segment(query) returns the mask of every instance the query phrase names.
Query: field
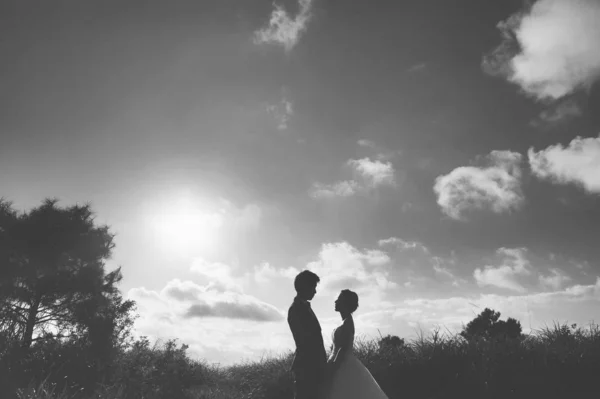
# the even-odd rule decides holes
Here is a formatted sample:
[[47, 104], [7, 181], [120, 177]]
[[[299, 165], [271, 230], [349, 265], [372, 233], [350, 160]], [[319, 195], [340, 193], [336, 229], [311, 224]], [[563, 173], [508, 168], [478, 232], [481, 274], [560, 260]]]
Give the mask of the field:
[[[356, 340], [355, 353], [370, 370], [390, 399], [487, 398], [551, 398], [592, 397], [597, 394], [600, 369], [600, 329], [596, 324], [585, 328], [557, 324], [519, 339], [475, 339], [467, 341], [459, 335], [453, 336], [441, 334], [437, 331], [407, 343], [401, 342], [391, 343], [385, 340]], [[212, 366], [189, 359], [185, 353], [185, 345], [177, 347], [174, 341], [152, 346], [145, 340], [121, 354], [112, 369], [111, 383], [97, 384], [93, 393], [85, 393], [64, 387], [58, 393], [56, 378], [49, 377], [44, 380], [32, 378], [28, 386], [17, 393], [17, 398], [46, 399], [104, 398], [119, 399], [160, 399], [165, 398], [240, 399], [244, 398], [285, 399], [293, 397], [292, 379], [288, 371], [292, 353], [224, 368]]]

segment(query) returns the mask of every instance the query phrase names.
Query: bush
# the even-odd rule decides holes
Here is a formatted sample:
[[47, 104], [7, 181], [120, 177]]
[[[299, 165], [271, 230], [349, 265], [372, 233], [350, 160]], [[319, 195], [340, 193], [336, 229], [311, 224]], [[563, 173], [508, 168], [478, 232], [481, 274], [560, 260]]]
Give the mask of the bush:
[[[517, 340], [466, 339], [460, 335], [441, 335], [437, 329], [428, 337], [423, 336], [401, 345], [387, 345], [391, 342], [398, 344], [396, 339], [372, 340], [357, 338], [355, 345], [355, 354], [371, 372], [389, 398], [436, 399], [446, 398], [477, 399], [494, 399], [543, 397], [548, 399], [591, 395], [597, 392], [596, 376], [600, 366], [600, 328], [594, 324], [588, 328], [556, 324]], [[207, 366], [187, 358], [185, 345], [177, 346], [174, 340], [151, 346], [147, 338], [143, 338], [113, 361], [111, 377], [91, 395], [72, 390], [63, 392], [48, 379], [44, 381], [38, 376], [19, 394], [18, 399], [163, 399], [289, 399], [293, 398], [293, 383], [289, 369], [292, 357], [291, 352], [256, 362], [248, 362], [225, 368]], [[66, 347], [63, 353], [69, 353]]]
[[108, 385], [112, 387], [120, 387], [125, 398], [132, 399], [158, 399], [183, 398], [187, 396], [187, 391], [194, 385], [201, 385], [205, 380], [204, 366], [200, 363], [193, 361], [186, 355], [187, 345], [182, 345], [178, 348], [175, 340], [168, 340], [163, 344], [157, 343], [151, 347], [147, 337], [143, 337], [134, 343], [131, 349], [121, 354], [113, 366], [113, 374]]

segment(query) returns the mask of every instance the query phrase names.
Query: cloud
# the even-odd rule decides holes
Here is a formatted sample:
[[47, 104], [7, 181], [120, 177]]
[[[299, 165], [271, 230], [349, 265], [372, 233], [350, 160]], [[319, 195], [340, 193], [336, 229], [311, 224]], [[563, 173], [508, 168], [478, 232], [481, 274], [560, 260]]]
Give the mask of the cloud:
[[230, 290], [240, 292], [244, 290], [235, 277], [233, 277], [233, 268], [226, 264], [218, 262], [209, 262], [201, 258], [197, 258], [193, 260], [190, 270], [191, 271], [206, 278], [209, 282], [209, 287], [225, 291]]
[[271, 305], [258, 300], [256, 298], [235, 293], [230, 293], [226, 296], [224, 296], [212, 302], [197, 301], [190, 306], [186, 312], [184, 317], [190, 318], [195, 317], [203, 318], [210, 317], [218, 317], [243, 320], [249, 320], [261, 322], [280, 321], [285, 318], [278, 309]]
[[430, 259], [433, 265], [433, 269], [436, 274], [445, 278], [452, 280], [452, 285], [456, 287], [462, 283], [466, 283], [466, 280], [456, 277], [452, 271], [446, 266], [445, 267], [446, 262], [442, 257], [434, 256]]
[[569, 120], [582, 115], [582, 108], [574, 99], [570, 98], [568, 100], [559, 102], [555, 105], [541, 112], [537, 119], [534, 119], [530, 124], [535, 127], [548, 128], [556, 126]]
[[205, 285], [200, 285], [193, 282], [175, 279], [168, 282], [160, 292], [141, 287], [128, 290], [127, 297], [136, 301], [139, 317], [135, 323], [135, 334], [148, 336], [151, 340], [176, 338], [190, 346], [189, 352], [191, 356], [214, 362], [229, 364], [238, 363], [246, 358], [257, 360], [262, 354], [274, 351], [279, 354], [294, 347], [283, 313], [274, 306], [247, 294], [228, 292], [220, 292]]
[[331, 184], [314, 183], [309, 193], [311, 197], [316, 199], [321, 198], [348, 197], [356, 194], [361, 188], [359, 183], [353, 180], [348, 180], [344, 181], [339, 181], [335, 183]]
[[529, 164], [534, 175], [541, 179], [548, 180], [560, 184], [575, 184], [584, 188], [588, 193], [600, 194], [600, 135], [596, 138], [587, 138], [577, 137], [571, 141], [567, 147], [560, 144], [550, 146], [543, 150], [536, 152], [531, 147], [528, 151]]
[[[349, 197], [361, 193], [367, 192], [380, 186], [396, 187], [395, 176], [395, 171], [391, 162], [382, 162], [378, 160], [373, 161], [369, 158], [353, 159], [347, 161], [346, 165], [351, 167], [356, 175], [355, 179], [339, 181], [331, 184], [314, 183], [309, 191], [309, 195], [313, 198], [318, 199], [329, 199], [337, 197]], [[367, 142], [360, 145], [366, 146]]]
[[[448, 323], [457, 327], [473, 318], [473, 308], [479, 312], [485, 308], [489, 307], [502, 312], [506, 316], [515, 317], [524, 321], [529, 315], [529, 311], [551, 313], [557, 306], [568, 307], [569, 303], [580, 303], [586, 301], [600, 301], [600, 277], [594, 284], [586, 285], [575, 285], [560, 291], [513, 296], [505, 296], [490, 294], [481, 294], [477, 297], [470, 298], [466, 297], [456, 297], [450, 298], [405, 300], [403, 306], [398, 307], [395, 313], [396, 317], [406, 317], [406, 311], [418, 317], [412, 317], [413, 321], [429, 323]], [[561, 312], [563, 316], [569, 312]]]
[[600, 0], [539, 0], [530, 7], [514, 15], [498, 25], [504, 39], [500, 46], [484, 59], [483, 68], [489, 73], [506, 77], [511, 82], [518, 85], [525, 93], [539, 100], [556, 100], [582, 89], [587, 89], [600, 78], [600, 22]]
[[556, 290], [560, 289], [564, 284], [571, 280], [571, 278], [558, 269], [555, 268], [550, 270], [551, 274], [546, 276], [539, 275], [539, 279], [540, 283], [543, 287], [550, 288]]
[[284, 47], [285, 51], [291, 51], [294, 46], [298, 43], [301, 37], [305, 32], [312, 15], [311, 10], [313, 4], [313, 0], [298, 0], [299, 7], [299, 11], [295, 18], [292, 18], [282, 6], [275, 4], [267, 26], [254, 32], [254, 44], [260, 44], [264, 43], [280, 45]]
[[478, 268], [474, 271], [473, 275], [476, 281], [479, 286], [493, 286], [523, 293], [525, 289], [518, 280], [519, 276], [530, 274], [529, 267], [529, 262], [525, 257], [525, 249], [521, 248], [513, 249], [501, 248], [497, 250], [497, 254], [503, 257], [503, 262], [500, 266], [496, 267], [488, 265], [483, 269]]
[[[555, 321], [567, 321], [582, 324], [589, 322], [589, 313], [595, 311], [600, 301], [600, 278], [596, 278], [592, 283], [574, 285], [558, 290], [528, 294], [505, 295], [491, 294], [477, 294], [439, 298], [413, 298], [401, 300], [379, 309], [371, 313], [372, 322], [376, 324], [378, 319], [383, 323], [392, 323], [396, 335], [407, 336], [417, 328], [427, 332], [438, 326], [446, 327], [450, 332], [457, 332], [486, 307], [493, 309], [502, 313], [502, 318], [513, 317], [521, 322], [526, 333], [533, 329], [541, 328]], [[364, 313], [362, 317], [369, 317]]]
[[322, 285], [326, 291], [335, 292], [346, 288], [360, 290], [359, 294], [366, 292], [385, 290], [398, 286], [389, 279], [389, 268], [390, 258], [385, 252], [377, 250], [369, 250], [361, 251], [346, 242], [323, 244], [317, 260], [309, 263], [306, 268], [320, 275]]
[[267, 112], [273, 115], [273, 116], [277, 122], [277, 129], [281, 131], [287, 130], [290, 117], [294, 114], [293, 108], [293, 104], [285, 97], [283, 97], [279, 104], [271, 105], [267, 105]]
[[521, 182], [521, 170], [519, 165], [521, 161], [521, 154], [509, 151], [492, 151], [488, 156], [489, 166], [483, 167], [467, 166], [455, 168], [450, 174], [438, 176], [435, 181], [433, 190], [437, 195], [437, 202], [444, 213], [457, 220], [463, 219], [463, 213], [470, 209], [481, 209], [488, 208], [497, 213], [507, 212], [519, 208], [523, 202], [523, 198], [520, 186]]
[[401, 239], [397, 237], [390, 237], [390, 238], [378, 240], [378, 246], [389, 246], [387, 245], [395, 246], [403, 250], [414, 249], [419, 249], [426, 253], [430, 253], [427, 247], [421, 243], [416, 241], [406, 241]]
[[[358, 139], [357, 144], [361, 147], [370, 150], [371, 153], [375, 152], [375, 158], [380, 161], [389, 161], [402, 153], [398, 150], [389, 150], [389, 149], [379, 145], [374, 142], [370, 140], [364, 139]], [[393, 170], [392, 164], [387, 163], [383, 165], [387, 165]], [[361, 160], [352, 160], [348, 163], [356, 162]], [[366, 159], [370, 162], [374, 162], [368, 159]]]
[[413, 73], [421, 71], [426, 68], [427, 64], [425, 63], [417, 63], [419, 64], [415, 64], [408, 68], [407, 71], [409, 73]]
[[373, 161], [369, 158], [362, 158], [364, 159], [349, 160], [347, 164], [354, 168], [354, 170], [360, 174], [370, 186], [375, 187], [381, 185], [388, 185], [393, 186], [395, 185], [393, 165], [389, 162], [382, 162], [378, 160]]
[[255, 266], [253, 276], [254, 280], [258, 283], [268, 283], [274, 279], [281, 278], [293, 279], [300, 271], [294, 267], [282, 268], [276, 268], [268, 263], [264, 262], [259, 265]]
[[374, 148], [376, 147], [375, 143], [369, 140], [365, 139], [361, 139], [357, 141], [357, 143], [358, 145], [363, 147]]
[[161, 292], [150, 291], [142, 287], [131, 289], [127, 295], [132, 299], [146, 303], [150, 300], [149, 306], [155, 309], [169, 310], [170, 315], [169, 319], [197, 317], [213, 317], [231, 319], [250, 320], [260, 322], [283, 320], [283, 314], [275, 307], [252, 296], [237, 292], [220, 292], [209, 285], [202, 286], [190, 281], [182, 281], [177, 278], [168, 282]]

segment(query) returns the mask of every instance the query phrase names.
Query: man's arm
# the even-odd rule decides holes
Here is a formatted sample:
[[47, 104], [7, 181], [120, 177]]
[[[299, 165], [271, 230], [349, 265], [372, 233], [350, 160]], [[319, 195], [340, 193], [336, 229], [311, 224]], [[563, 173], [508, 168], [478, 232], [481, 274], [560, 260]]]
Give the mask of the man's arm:
[[297, 306], [292, 306], [288, 313], [288, 321], [297, 349], [301, 350], [305, 350], [310, 347], [312, 340], [311, 341], [312, 334], [311, 330], [307, 324], [308, 318], [306, 312], [301, 308]]

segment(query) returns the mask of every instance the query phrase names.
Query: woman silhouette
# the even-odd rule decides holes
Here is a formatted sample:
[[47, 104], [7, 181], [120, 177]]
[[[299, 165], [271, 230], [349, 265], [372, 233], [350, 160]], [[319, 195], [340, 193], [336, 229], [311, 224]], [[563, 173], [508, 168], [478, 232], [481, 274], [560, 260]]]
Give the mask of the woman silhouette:
[[358, 307], [358, 296], [355, 292], [346, 289], [341, 291], [335, 303], [335, 310], [340, 313], [343, 323], [333, 331], [333, 349], [328, 361], [328, 374], [324, 397], [328, 399], [388, 399], [367, 368], [354, 356], [353, 349], [355, 328], [352, 314]]

